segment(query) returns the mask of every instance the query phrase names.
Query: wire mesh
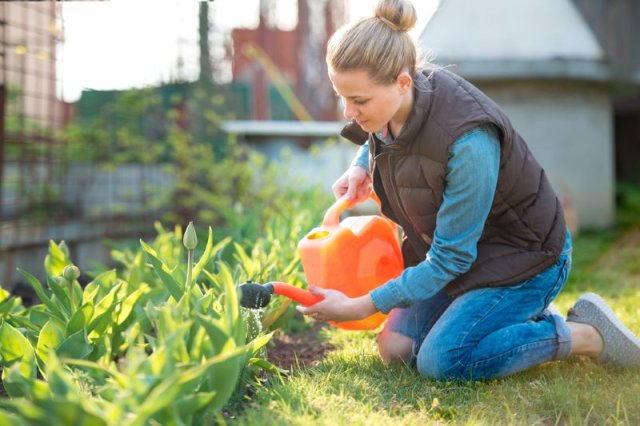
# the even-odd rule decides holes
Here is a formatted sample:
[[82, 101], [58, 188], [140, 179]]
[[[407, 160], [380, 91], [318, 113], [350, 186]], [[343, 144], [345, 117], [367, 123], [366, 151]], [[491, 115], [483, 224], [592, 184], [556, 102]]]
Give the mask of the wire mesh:
[[[61, 62], [56, 50], [63, 41], [61, 10], [58, 2], [46, 1], [42, 2], [0, 2], [0, 274], [0, 280], [11, 280], [13, 265], [9, 260], [14, 254], [48, 246], [48, 240], [64, 240], [71, 246], [76, 243], [129, 236], [140, 236], [151, 227], [153, 213], [149, 211], [145, 188], [149, 178], [161, 186], [164, 178], [162, 174], [142, 166], [131, 165], [108, 169], [87, 161], [79, 162], [72, 159], [65, 130], [74, 112], [73, 106], [58, 99], [57, 92], [63, 77], [59, 71]], [[83, 149], [91, 149], [89, 144]]]

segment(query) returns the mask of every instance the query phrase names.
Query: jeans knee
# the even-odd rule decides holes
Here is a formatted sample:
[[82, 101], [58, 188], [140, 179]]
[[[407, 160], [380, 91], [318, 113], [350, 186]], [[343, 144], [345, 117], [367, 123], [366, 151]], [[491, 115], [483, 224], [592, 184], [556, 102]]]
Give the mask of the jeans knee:
[[434, 379], [443, 380], [481, 380], [485, 378], [480, 371], [475, 371], [473, 366], [469, 362], [465, 361], [466, 357], [454, 356], [450, 356], [439, 354], [440, 356], [432, 351], [428, 354], [422, 354], [422, 350], [417, 357], [416, 366], [418, 371], [422, 376]]
[[416, 367], [420, 375], [434, 379], [443, 379], [447, 378], [447, 373], [451, 366], [447, 357], [435, 350], [425, 350], [424, 348], [419, 351], [416, 361]]
[[438, 346], [429, 345], [421, 348], [417, 356], [416, 365], [418, 371], [422, 376], [435, 379], [461, 379], [465, 380], [470, 379], [470, 367], [467, 362], [470, 354], [466, 351], [459, 348], [457, 349], [448, 348], [436, 349]]

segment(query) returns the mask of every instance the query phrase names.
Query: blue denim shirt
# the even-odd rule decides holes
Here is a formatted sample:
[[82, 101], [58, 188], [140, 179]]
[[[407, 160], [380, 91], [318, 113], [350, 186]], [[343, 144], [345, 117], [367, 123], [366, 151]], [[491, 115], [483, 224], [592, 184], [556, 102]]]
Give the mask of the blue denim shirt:
[[[498, 177], [500, 157], [500, 146], [497, 130], [494, 126], [488, 125], [473, 129], [462, 136], [451, 145], [446, 175], [446, 183], [442, 204], [437, 214], [436, 226], [432, 245], [424, 261], [413, 267], [406, 268], [398, 278], [391, 280], [370, 292], [374, 304], [382, 313], [387, 313], [394, 307], [409, 307], [413, 302], [431, 297], [458, 276], [469, 270], [477, 255], [477, 243], [481, 235], [493, 201]], [[368, 145], [363, 145], [353, 163], [368, 170]]]

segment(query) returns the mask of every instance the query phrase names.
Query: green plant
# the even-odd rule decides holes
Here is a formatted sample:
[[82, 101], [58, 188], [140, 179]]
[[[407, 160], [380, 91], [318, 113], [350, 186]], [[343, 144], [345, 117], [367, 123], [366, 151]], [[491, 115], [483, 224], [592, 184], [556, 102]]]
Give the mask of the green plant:
[[[4, 387], [11, 398], [0, 400], [0, 418], [17, 419], [28, 424], [117, 424], [132, 425], [155, 424], [200, 424], [213, 421], [235, 391], [242, 372], [250, 365], [270, 367], [267, 361], [254, 357], [272, 336], [261, 332], [248, 336], [245, 317], [239, 306], [230, 266], [219, 260], [215, 265], [211, 259], [229, 240], [214, 245], [211, 227], [203, 253], [196, 262], [197, 239], [192, 225], [184, 234], [164, 232], [151, 244], [140, 241], [143, 255], [150, 264], [153, 274], [142, 273], [139, 254], [133, 254], [129, 259], [136, 272], [104, 271], [83, 288], [76, 282], [81, 272], [72, 265], [66, 244], [51, 242], [45, 264], [47, 275], [46, 286], [26, 271], [21, 271], [43, 303], [27, 309], [16, 309], [15, 301], [0, 327], [0, 362]], [[186, 268], [172, 256], [183, 253], [188, 252]], [[174, 242], [184, 239], [185, 246], [179, 251]], [[211, 284], [198, 280], [204, 271]], [[169, 255], [166, 262], [159, 253]]]

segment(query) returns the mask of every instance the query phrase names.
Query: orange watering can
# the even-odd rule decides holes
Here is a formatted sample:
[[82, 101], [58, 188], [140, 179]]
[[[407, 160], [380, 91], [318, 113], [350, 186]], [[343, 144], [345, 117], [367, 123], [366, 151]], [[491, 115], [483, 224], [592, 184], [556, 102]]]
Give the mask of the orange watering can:
[[[349, 217], [340, 222], [340, 215], [352, 202], [342, 197], [330, 207], [325, 215], [321, 226], [313, 229], [299, 242], [298, 248], [307, 282], [318, 287], [338, 290], [350, 297], [362, 296], [387, 281], [400, 275], [403, 269], [403, 262], [395, 225], [389, 220], [380, 216], [357, 216]], [[322, 297], [286, 283], [276, 281], [263, 284], [247, 282], [239, 286], [241, 294], [240, 305], [249, 308], [264, 308], [269, 302], [272, 294], [284, 295], [308, 307], [324, 299]], [[334, 326], [351, 330], [361, 330], [374, 329], [387, 318], [380, 312], [362, 320], [343, 322], [329, 322]]]
[[[388, 219], [377, 215], [348, 217], [340, 222], [340, 215], [352, 202], [343, 197], [337, 200], [326, 212], [321, 226], [310, 231], [298, 244], [298, 248], [307, 282], [321, 288], [338, 290], [350, 297], [362, 296], [387, 281], [400, 275], [403, 269], [403, 262], [395, 224]], [[352, 330], [374, 329], [386, 319], [386, 315], [379, 312], [365, 319], [331, 324], [341, 328]]]

